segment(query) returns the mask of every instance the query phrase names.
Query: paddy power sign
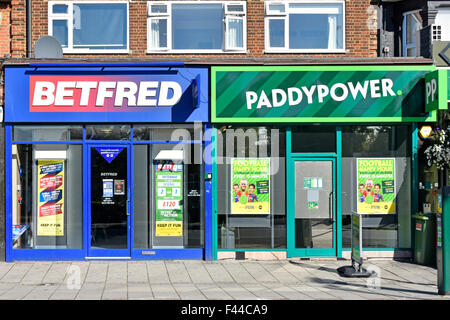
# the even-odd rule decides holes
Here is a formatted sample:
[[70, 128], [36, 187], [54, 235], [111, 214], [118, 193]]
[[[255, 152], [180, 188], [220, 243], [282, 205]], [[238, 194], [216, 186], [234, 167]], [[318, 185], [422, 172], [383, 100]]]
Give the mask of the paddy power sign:
[[434, 119], [435, 115], [426, 113], [424, 104], [425, 94], [423, 79], [428, 72], [429, 67], [398, 67], [391, 69], [379, 66], [361, 67], [327, 67], [212, 67], [212, 100], [213, 122], [220, 122], [342, 122], [383, 120], [392, 122], [413, 121], [428, 121]]

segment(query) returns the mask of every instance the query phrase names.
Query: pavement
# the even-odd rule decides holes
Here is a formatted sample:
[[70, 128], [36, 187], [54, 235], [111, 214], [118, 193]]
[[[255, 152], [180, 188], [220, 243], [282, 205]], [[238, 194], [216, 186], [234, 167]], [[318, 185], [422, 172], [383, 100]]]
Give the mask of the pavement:
[[369, 278], [341, 278], [335, 269], [341, 266], [350, 265], [350, 261], [336, 260], [309, 260], [289, 259], [280, 261], [227, 260], [215, 261], [104, 261], [48, 262], [16, 262], [12, 263], [0, 262], [0, 300], [172, 300], [412, 300], [417, 299], [450, 300], [448, 296], [438, 296], [437, 291], [437, 269], [407, 262], [388, 260], [369, 260], [364, 262], [364, 266], [377, 272], [378, 276]]

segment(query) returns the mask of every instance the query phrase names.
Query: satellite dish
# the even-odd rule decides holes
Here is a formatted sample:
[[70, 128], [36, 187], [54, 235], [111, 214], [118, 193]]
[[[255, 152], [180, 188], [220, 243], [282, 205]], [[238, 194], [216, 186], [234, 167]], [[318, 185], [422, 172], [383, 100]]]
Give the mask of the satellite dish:
[[55, 38], [51, 36], [47, 35], [43, 36], [36, 41], [34, 49], [34, 57], [37, 58], [63, 58], [63, 53], [61, 45], [59, 41]]

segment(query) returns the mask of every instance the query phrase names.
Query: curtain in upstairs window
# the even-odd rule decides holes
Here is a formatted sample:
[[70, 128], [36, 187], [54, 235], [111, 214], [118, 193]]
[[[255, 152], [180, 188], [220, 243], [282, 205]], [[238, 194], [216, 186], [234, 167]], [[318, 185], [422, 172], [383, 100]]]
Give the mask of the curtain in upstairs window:
[[242, 48], [243, 46], [243, 20], [241, 19], [236, 19], [230, 18], [228, 24], [229, 22], [229, 30], [228, 39], [229, 47], [232, 48]]

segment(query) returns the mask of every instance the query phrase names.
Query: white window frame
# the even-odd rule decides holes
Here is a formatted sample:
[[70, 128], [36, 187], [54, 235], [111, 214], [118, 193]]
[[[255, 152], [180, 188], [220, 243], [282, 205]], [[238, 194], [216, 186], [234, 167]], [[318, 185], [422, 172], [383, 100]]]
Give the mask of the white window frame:
[[[53, 20], [66, 20], [68, 25], [68, 44], [66, 48], [63, 48], [63, 54], [108, 54], [125, 53], [129, 53], [130, 30], [129, 27], [129, 1], [97, 1], [79, 0], [77, 1], [48, 1], [48, 34], [53, 36]], [[73, 4], [126, 4], [127, 12], [127, 36], [126, 49], [101, 49], [79, 48], [74, 48], [73, 45]], [[61, 14], [53, 13], [53, 5], [66, 5], [68, 8], [67, 13]]]
[[[404, 12], [403, 14], [402, 29], [402, 55], [403, 57], [407, 57], [407, 50], [413, 48], [415, 49], [415, 55], [413, 56], [417, 56], [418, 51], [417, 53], [418, 45], [417, 43], [418, 37], [417, 33], [414, 37], [415, 39], [414, 43], [408, 45], [406, 42], [407, 40], [407, 16], [411, 14], [413, 18], [416, 19], [414, 15], [416, 13], [420, 12], [420, 10], [414, 10], [412, 11]], [[420, 23], [420, 21], [417, 22]]]
[[[238, 53], [242, 54], [247, 52], [247, 7], [245, 1], [164, 1], [151, 1], [147, 3], [147, 53], [151, 54], [172, 53], [182, 54], [197, 53], [215, 53], [219, 54], [230, 53]], [[172, 4], [222, 4], [224, 12], [223, 30], [224, 34], [222, 49], [172, 49]], [[151, 21], [162, 17], [163, 16], [167, 16], [167, 48], [152, 48], [151, 43]], [[243, 19], [243, 48], [230, 47], [228, 44], [229, 25], [228, 24], [229, 18], [238, 19]], [[151, 13], [151, 5], [167, 5], [167, 13]], [[243, 12], [228, 11], [228, 5], [243, 5]]]
[[[292, 1], [265, 1], [265, 30], [264, 34], [265, 38], [265, 52], [268, 53], [346, 53], [346, 14], [345, 16], [346, 8], [346, 4], [345, 0], [294, 0]], [[337, 4], [342, 5], [342, 48], [338, 49], [289, 49], [289, 15], [292, 13], [298, 13], [297, 9], [290, 9], [289, 4], [314, 4], [335, 5]], [[284, 48], [278, 47], [270, 47], [269, 19], [284, 19], [285, 23], [284, 42], [285, 46]], [[286, 7], [284, 13], [269, 10], [269, 5], [273, 4], [282, 4]]]

